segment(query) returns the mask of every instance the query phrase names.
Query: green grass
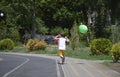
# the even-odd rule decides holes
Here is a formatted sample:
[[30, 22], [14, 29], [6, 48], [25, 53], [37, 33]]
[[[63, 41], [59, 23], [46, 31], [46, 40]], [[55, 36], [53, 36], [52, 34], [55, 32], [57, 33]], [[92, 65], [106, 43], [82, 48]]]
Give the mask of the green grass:
[[[83, 59], [96, 60], [110, 60], [111, 58], [111, 56], [107, 55], [102, 55], [96, 56], [90, 55], [90, 51], [89, 53], [90, 49], [87, 47], [80, 47], [82, 48], [78, 48], [74, 51], [70, 50], [72, 49], [67, 48], [66, 52], [65, 52], [67, 57], [70, 57]], [[57, 47], [58, 46], [52, 45], [53, 46], [49, 45], [45, 50], [40, 50], [32, 51], [28, 51], [25, 47], [21, 46], [22, 47], [16, 47], [12, 50], [4, 50], [4, 52], [7, 51], [8, 52], [12, 52], [25, 53], [41, 54], [57, 55], [58, 52]]]
[[57, 54], [57, 47], [53, 47], [49, 46], [44, 50], [39, 50], [29, 51], [23, 46], [19, 46], [21, 47], [16, 47], [12, 50], [5, 50], [0, 52], [15, 52], [22, 53], [26, 53], [39, 54], [49, 54], [53, 55]]
[[108, 61], [104, 61], [103, 64], [106, 66], [108, 66], [112, 63]]
[[96, 56], [90, 55], [90, 51], [89, 53], [90, 49], [87, 47], [83, 47], [85, 48], [81, 48], [74, 50], [76, 51], [71, 51], [71, 50], [66, 52], [66, 55], [70, 57], [78, 58], [85, 59], [98, 60], [110, 60], [111, 58], [111, 56], [109, 55], [96, 55], [98, 56], [94, 55]]

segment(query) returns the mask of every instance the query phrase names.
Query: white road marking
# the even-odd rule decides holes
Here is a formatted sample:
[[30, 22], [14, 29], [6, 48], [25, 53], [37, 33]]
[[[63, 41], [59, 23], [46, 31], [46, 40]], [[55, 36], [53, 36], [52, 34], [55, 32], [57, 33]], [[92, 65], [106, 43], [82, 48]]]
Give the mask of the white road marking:
[[6, 77], [10, 74], [15, 71], [21, 67], [29, 61], [31, 60], [27, 58], [26, 57], [26, 61], [25, 61], [10, 71], [1, 77]]
[[59, 69], [58, 62], [56, 58], [56, 63], [57, 75], [59, 77], [61, 77]]

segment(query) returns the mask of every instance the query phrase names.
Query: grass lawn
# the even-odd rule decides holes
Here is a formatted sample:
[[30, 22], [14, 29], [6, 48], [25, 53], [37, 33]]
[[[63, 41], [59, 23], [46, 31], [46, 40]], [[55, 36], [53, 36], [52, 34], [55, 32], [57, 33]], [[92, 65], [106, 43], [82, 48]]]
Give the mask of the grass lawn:
[[[84, 47], [78, 48], [74, 51], [73, 51], [68, 47], [67, 46], [66, 55], [66, 56], [76, 58], [86, 59], [93, 60], [110, 60], [111, 58], [111, 56], [107, 55], [102, 55], [96, 56], [90, 55], [90, 54], [89, 50], [90, 51], [89, 47]], [[3, 50], [7, 52], [12, 52], [25, 53], [41, 54], [57, 55], [58, 52], [57, 47], [56, 45], [48, 45], [46, 49], [44, 50], [29, 51], [23, 46], [19, 47], [16, 47], [12, 50]]]
[[71, 51], [65, 52], [68, 54], [66, 55], [71, 57], [78, 58], [85, 59], [94, 60], [110, 60], [111, 58], [111, 56], [109, 55], [96, 55], [98, 56], [94, 55], [95, 56], [91, 55], [90, 54], [90, 49], [87, 47], [83, 48], [79, 48], [75, 50], [77, 51]]

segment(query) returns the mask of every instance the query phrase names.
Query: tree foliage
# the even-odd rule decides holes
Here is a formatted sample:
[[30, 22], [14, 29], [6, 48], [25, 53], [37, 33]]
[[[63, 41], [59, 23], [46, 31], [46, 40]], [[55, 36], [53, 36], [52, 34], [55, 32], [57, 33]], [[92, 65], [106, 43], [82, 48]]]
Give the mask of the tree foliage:
[[[91, 31], [95, 38], [102, 37], [108, 38], [108, 31], [107, 34], [105, 29], [108, 26], [112, 24], [118, 25], [120, 20], [120, 0], [80, 0], [74, 0], [76, 1], [71, 0], [67, 1], [69, 0], [0, 0], [0, 11], [4, 11], [5, 15], [4, 21], [3, 19], [1, 20], [0, 18], [0, 31], [2, 31], [1, 35], [1, 39], [4, 38], [8, 37], [7, 34], [11, 33], [11, 28], [16, 29], [19, 33], [21, 38], [25, 33], [26, 31], [29, 33], [35, 32], [41, 34], [52, 33], [49, 31], [55, 27], [61, 27], [62, 29], [67, 28], [70, 32], [70, 30], [73, 26], [73, 23], [76, 19], [76, 23], [78, 24], [82, 22], [83, 23], [88, 25], [89, 29], [93, 29], [89, 31]], [[88, 20], [90, 18], [92, 21], [89, 25]], [[107, 23], [108, 19], [109, 21], [109, 25]], [[88, 17], [88, 12], [90, 16], [91, 17]], [[87, 11], [91, 10], [90, 11], [90, 12]], [[6, 32], [7, 31], [9, 32]]]

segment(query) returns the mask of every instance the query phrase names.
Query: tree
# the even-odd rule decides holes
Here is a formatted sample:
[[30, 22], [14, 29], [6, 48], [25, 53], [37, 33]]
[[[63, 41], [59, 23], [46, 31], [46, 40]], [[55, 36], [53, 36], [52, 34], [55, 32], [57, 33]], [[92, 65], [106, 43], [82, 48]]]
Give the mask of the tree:
[[79, 43], [79, 39], [78, 28], [76, 21], [74, 21], [73, 26], [70, 31], [71, 36], [70, 39], [70, 46], [74, 52], [74, 50], [75, 50]]
[[[50, 33], [48, 32], [52, 30], [51, 29], [57, 26], [57, 27], [61, 27], [62, 29], [66, 28], [70, 31], [71, 27], [72, 28], [74, 20], [76, 20], [77, 23], [81, 23], [82, 22], [85, 24], [87, 24], [88, 16], [87, 18], [87, 13], [90, 7], [91, 11], [91, 19], [94, 25], [88, 24], [89, 30], [90, 28], [92, 32], [96, 32], [94, 33], [96, 34], [92, 33], [95, 38], [98, 37], [104, 37], [108, 38], [109, 37], [108, 32], [106, 35], [106, 27], [107, 29], [106, 22], [106, 18], [109, 17], [111, 18], [111, 24], [114, 24], [119, 25], [120, 5], [120, 0], [114, 0], [116, 1], [110, 0], [74, 0], [76, 1], [69, 0], [71, 1], [63, 0], [0, 0], [0, 10], [4, 11], [6, 14], [6, 21], [4, 21], [0, 22], [1, 26], [2, 24], [4, 28], [3, 30], [8, 27], [9, 28], [9, 26], [11, 27], [16, 28], [16, 26], [19, 31], [21, 38], [27, 30], [30, 34], [33, 29], [33, 22], [35, 22], [35, 28], [34, 30], [38, 33], [43, 33], [41, 34]], [[98, 16], [94, 18], [93, 14], [95, 11], [98, 15]], [[108, 11], [110, 10], [109, 16], [107, 16], [107, 11]], [[1, 30], [3, 29], [0, 26]], [[35, 15], [35, 17], [32, 16]], [[35, 21], [32, 20], [34, 19]], [[4, 30], [3, 32], [5, 32]], [[4, 35], [3, 36], [4, 38]]]
[[[6, 0], [2, 0], [1, 3], [3, 4], [0, 8], [1, 9], [5, 11], [7, 15], [6, 20], [6, 24], [4, 25], [10, 24], [8, 25], [12, 25], [12, 27], [17, 27], [22, 38], [22, 36], [23, 36], [26, 30], [28, 32], [31, 33], [33, 32], [33, 10], [36, 9], [32, 6], [34, 6], [34, 4], [33, 0], [26, 0], [28, 1], [20, 0], [12, 0], [10, 1]], [[36, 26], [34, 30], [36, 30], [36, 32], [40, 33], [45, 32], [47, 31], [46, 29], [44, 22], [44, 21], [41, 20], [40, 16], [36, 18], [35, 17], [35, 22], [34, 22]], [[35, 11], [36, 15], [38, 15], [38, 11]], [[42, 31], [40, 31], [39, 31], [41, 26], [41, 28]], [[39, 6], [37, 3], [36, 7]], [[43, 30], [43, 29], [46, 30], [46, 31], [44, 31]], [[43, 28], [42, 29], [43, 26], [45, 27]]]

